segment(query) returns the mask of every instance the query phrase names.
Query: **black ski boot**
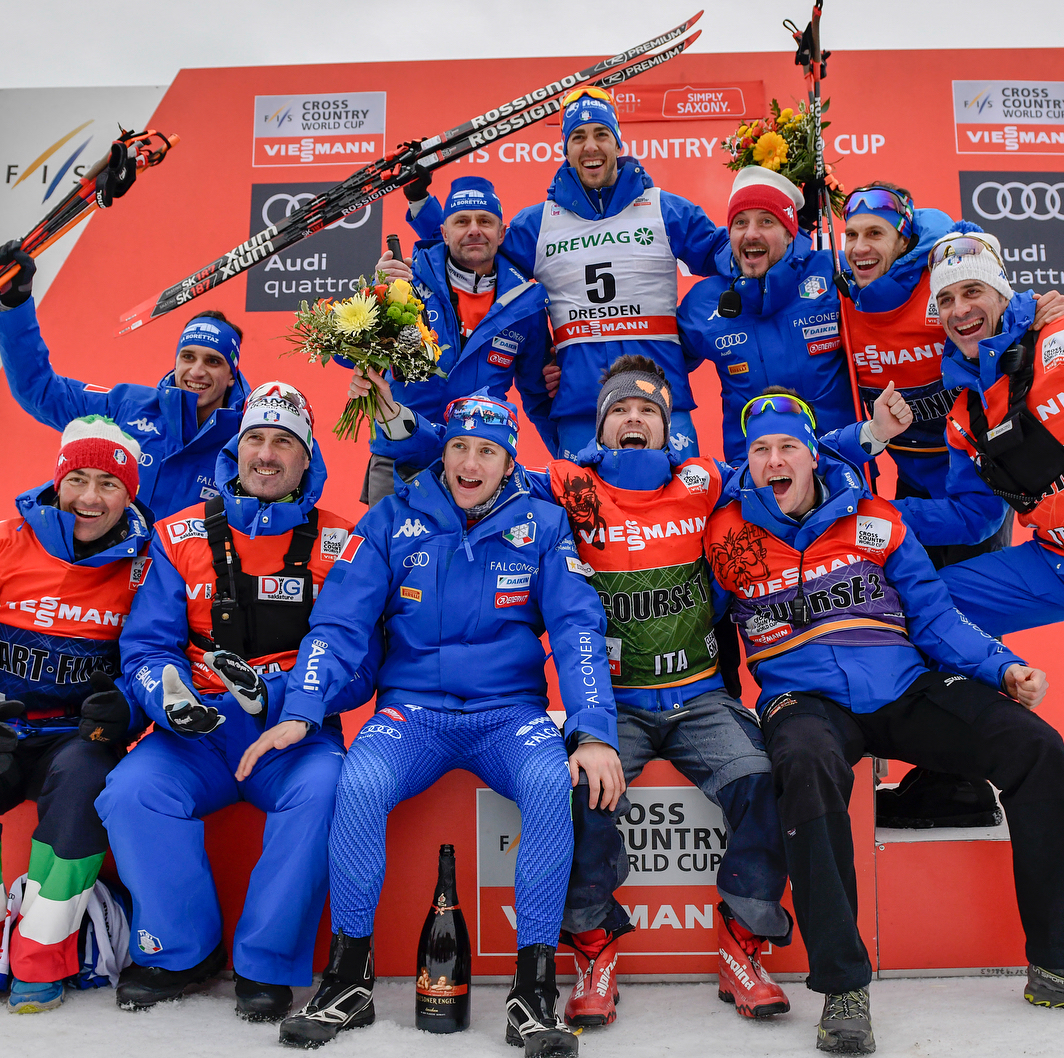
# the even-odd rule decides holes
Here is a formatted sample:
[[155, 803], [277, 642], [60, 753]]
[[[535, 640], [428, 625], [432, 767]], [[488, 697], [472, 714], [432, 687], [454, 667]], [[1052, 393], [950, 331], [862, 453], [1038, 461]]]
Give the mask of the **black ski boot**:
[[506, 1001], [506, 1042], [514, 1046], [524, 1046], [526, 1056], [541, 1058], [578, 1058], [578, 1042], [576, 1036], [566, 1028], [555, 1012], [558, 993], [555, 976], [555, 948], [547, 945], [536, 944], [523, 947], [517, 952], [517, 966], [513, 984]]
[[1003, 814], [989, 782], [984, 779], [971, 780], [959, 775], [940, 773], [914, 766], [903, 778], [896, 789], [880, 788], [875, 795], [877, 826], [894, 828], [919, 829], [935, 827], [988, 827], [1001, 825]]
[[868, 988], [860, 988], [843, 993], [826, 995], [823, 1012], [817, 1028], [817, 1049], [839, 1054], [872, 1054], [876, 1048], [870, 1020], [870, 999]]
[[290, 1011], [293, 999], [292, 989], [288, 986], [258, 982], [244, 977], [234, 972], [236, 1003], [236, 1013], [246, 1020], [253, 1022], [274, 1022], [282, 1020]]
[[1028, 966], [1028, 978], [1023, 997], [1032, 1005], [1053, 1008], [1064, 1008], [1064, 976], [1061, 971], [1052, 971], [1033, 964]]
[[375, 1019], [372, 993], [374, 981], [372, 937], [350, 938], [341, 931], [332, 936], [329, 961], [320, 985], [312, 999], [302, 1010], [281, 1022], [279, 1038], [281, 1044], [307, 1049], [316, 1048], [335, 1038], [340, 1030], [370, 1025]]
[[145, 1010], [160, 1002], [177, 999], [188, 986], [202, 983], [223, 970], [227, 961], [227, 953], [222, 942], [204, 960], [192, 967], [184, 970], [171, 970], [154, 966], [144, 966], [134, 963], [124, 969], [121, 973], [116, 991], [116, 1003], [120, 1008], [130, 1010]]

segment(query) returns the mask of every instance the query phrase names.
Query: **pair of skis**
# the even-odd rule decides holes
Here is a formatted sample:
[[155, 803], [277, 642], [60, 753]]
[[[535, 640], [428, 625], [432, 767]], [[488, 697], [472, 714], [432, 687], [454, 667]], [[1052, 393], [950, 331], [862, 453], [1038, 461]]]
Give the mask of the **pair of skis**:
[[204, 293], [412, 181], [424, 174], [561, 111], [561, 99], [573, 90], [590, 85], [610, 89], [681, 54], [702, 32], [680, 39], [701, 18], [701, 12], [666, 33], [478, 115], [463, 124], [427, 139], [402, 143], [395, 151], [368, 165], [214, 261], [121, 316], [118, 335], [132, 331]]
[[[21, 242], [20, 248], [34, 258], [80, 222], [88, 218], [95, 209], [108, 207], [129, 188], [140, 170], [152, 167], [162, 162], [168, 152], [180, 139], [176, 134], [168, 136], [151, 129], [136, 133], [122, 130], [108, 154], [88, 170], [75, 186]], [[20, 271], [18, 264], [12, 263], [5, 269], [0, 265], [0, 288]]]

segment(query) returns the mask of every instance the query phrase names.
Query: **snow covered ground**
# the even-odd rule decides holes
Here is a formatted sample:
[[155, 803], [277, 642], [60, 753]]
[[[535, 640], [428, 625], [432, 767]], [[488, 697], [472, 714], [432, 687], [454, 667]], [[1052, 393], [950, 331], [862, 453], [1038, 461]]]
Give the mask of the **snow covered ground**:
[[[58, 1012], [18, 1016], [0, 1013], [2, 1053], [13, 1058], [256, 1058], [298, 1053], [278, 1046], [276, 1025], [248, 1025], [233, 1015], [233, 983], [218, 981], [210, 989], [139, 1015], [117, 1010], [111, 990], [70, 993]], [[1013, 1055], [1060, 1055], [1064, 1050], [1064, 1012], [1033, 1008], [1022, 1000], [1023, 977], [989, 979], [953, 977], [875, 981], [872, 986], [873, 1022], [881, 1058], [1000, 1058]], [[822, 1000], [795, 981], [786, 985], [793, 1011], [764, 1023], [747, 1023], [716, 998], [716, 984], [623, 985], [619, 1021], [608, 1029], [584, 1032], [579, 1043], [582, 1058], [711, 1058], [814, 1058], [815, 1026]], [[374, 1058], [514, 1058], [521, 1052], [504, 1044], [502, 1010], [506, 988], [496, 985], [474, 986], [471, 1028], [459, 1036], [434, 1036], [414, 1030], [413, 982], [378, 984], [375, 1000], [378, 1021], [370, 1028], [346, 1032], [320, 1053], [324, 1056], [365, 1055]], [[296, 990], [299, 1003], [310, 990]]]

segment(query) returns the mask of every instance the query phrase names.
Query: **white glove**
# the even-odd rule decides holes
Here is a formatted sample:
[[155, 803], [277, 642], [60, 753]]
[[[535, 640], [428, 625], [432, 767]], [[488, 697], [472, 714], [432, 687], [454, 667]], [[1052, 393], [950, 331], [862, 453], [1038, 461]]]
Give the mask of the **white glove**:
[[175, 665], [169, 664], [164, 667], [162, 675], [163, 693], [163, 706], [172, 729], [180, 734], [191, 735], [198, 735], [210, 733], [225, 722], [225, 716], [220, 714], [215, 707], [203, 705], [194, 693], [185, 686]]

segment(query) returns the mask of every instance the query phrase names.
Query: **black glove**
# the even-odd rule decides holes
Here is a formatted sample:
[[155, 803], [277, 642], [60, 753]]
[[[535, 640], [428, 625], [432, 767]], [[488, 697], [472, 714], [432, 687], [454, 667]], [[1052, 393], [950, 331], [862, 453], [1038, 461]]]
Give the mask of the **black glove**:
[[111, 743], [124, 746], [129, 740], [128, 735], [131, 713], [127, 700], [108, 675], [99, 669], [90, 674], [89, 684], [93, 692], [83, 701], [79, 726], [80, 737], [85, 741]]
[[811, 232], [817, 228], [819, 213], [819, 195], [821, 190], [825, 185], [822, 177], [819, 181], [814, 177], [803, 184], [804, 203], [798, 213], [797, 219], [799, 226], [807, 232]]
[[1, 721], [23, 715], [26, 709], [22, 702], [14, 700], [0, 702], [0, 776], [8, 771], [14, 763], [14, 753], [19, 741], [17, 731], [8, 724]]
[[17, 263], [20, 267], [20, 271], [0, 289], [0, 304], [7, 308], [16, 308], [31, 297], [33, 277], [36, 271], [36, 265], [32, 256], [21, 249], [21, 239], [14, 239], [0, 246], [0, 272], [6, 271], [8, 264]]
[[404, 185], [402, 189], [405, 196], [410, 202], [418, 202], [428, 197], [428, 190], [432, 180], [432, 172], [415, 167], [419, 174], [416, 179]]
[[226, 718], [213, 706], [204, 706], [198, 699], [195, 694], [184, 685], [175, 666], [167, 665], [163, 669], [162, 678], [164, 697], [164, 709], [171, 728], [179, 734], [188, 735], [197, 735], [208, 734], [224, 723]]
[[122, 197], [129, 189], [136, 179], [136, 151], [120, 141], [115, 141], [111, 147], [111, 154], [106, 167], [97, 175], [95, 192], [97, 204], [102, 208], [110, 207], [114, 199]]

